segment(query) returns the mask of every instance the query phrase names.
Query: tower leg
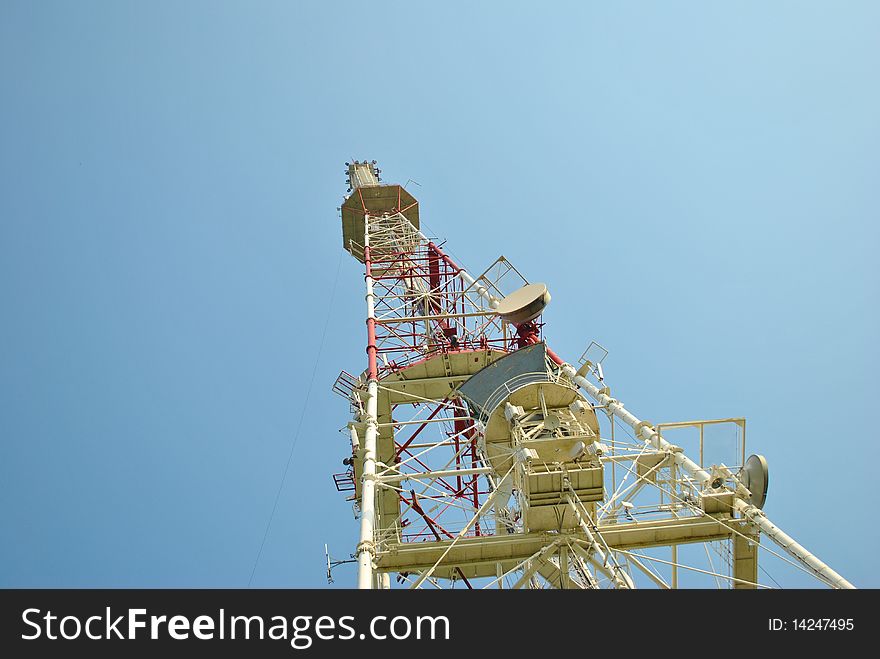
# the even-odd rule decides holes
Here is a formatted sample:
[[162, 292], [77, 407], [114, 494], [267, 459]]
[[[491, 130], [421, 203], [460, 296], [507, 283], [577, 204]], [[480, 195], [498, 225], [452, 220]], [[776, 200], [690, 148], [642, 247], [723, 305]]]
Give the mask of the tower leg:
[[375, 572], [376, 586], [377, 589], [390, 589], [390, 574], [387, 572]]
[[678, 589], [678, 545], [674, 544], [671, 547], [671, 560], [672, 564], [671, 569], [671, 589]]
[[758, 545], [759, 537], [753, 525], [743, 525], [741, 529], [744, 535], [735, 535], [733, 539], [733, 578], [743, 581], [734, 581], [732, 586], [736, 589], [757, 589], [758, 573]]
[[365, 405], [365, 421], [363, 466], [362, 468], [363, 478], [361, 508], [361, 527], [360, 540], [357, 547], [358, 575], [358, 589], [369, 589], [374, 586], [373, 573], [373, 563], [376, 555], [374, 536], [376, 517], [376, 448], [378, 429], [377, 420], [378, 374], [376, 355], [377, 349], [375, 326], [375, 301], [370, 253], [370, 232], [369, 217], [365, 217], [364, 253], [368, 341], [367, 345], [368, 363], [368, 381]]

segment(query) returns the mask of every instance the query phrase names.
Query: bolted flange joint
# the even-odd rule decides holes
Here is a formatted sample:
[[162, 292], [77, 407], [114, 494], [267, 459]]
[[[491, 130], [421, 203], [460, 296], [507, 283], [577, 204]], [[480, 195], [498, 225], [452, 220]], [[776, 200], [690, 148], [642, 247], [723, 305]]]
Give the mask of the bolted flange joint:
[[373, 541], [366, 540], [359, 542], [356, 548], [356, 553], [366, 552], [370, 554], [374, 559], [376, 555], [375, 544]]

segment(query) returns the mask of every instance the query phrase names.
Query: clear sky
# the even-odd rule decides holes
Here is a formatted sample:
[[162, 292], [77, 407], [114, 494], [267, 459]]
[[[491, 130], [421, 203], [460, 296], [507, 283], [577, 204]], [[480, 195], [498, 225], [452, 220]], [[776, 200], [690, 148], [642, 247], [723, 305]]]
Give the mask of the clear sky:
[[[857, 585], [878, 587], [877, 477], [878, 267], [880, 188], [880, 4], [873, 2], [311, 2], [5, 2], [0, 15], [0, 586], [247, 586], [301, 418], [289, 473], [252, 584], [256, 586], [323, 586], [323, 545], [341, 559], [354, 549], [358, 525], [330, 477], [346, 454], [347, 404], [329, 391], [338, 371], [364, 368], [363, 280], [357, 263], [342, 251], [338, 208], [345, 190], [344, 161], [377, 158], [387, 180], [411, 184], [426, 224], [475, 273], [503, 253], [530, 279], [551, 286], [546, 335], [556, 351], [573, 361], [594, 338], [611, 350], [604, 369], [615, 394], [638, 416], [657, 422], [745, 415], [750, 451], [765, 453], [771, 469], [767, 515]], [[337, 586], [355, 583], [352, 566], [336, 570]], [[795, 572], [788, 584], [814, 585]]]

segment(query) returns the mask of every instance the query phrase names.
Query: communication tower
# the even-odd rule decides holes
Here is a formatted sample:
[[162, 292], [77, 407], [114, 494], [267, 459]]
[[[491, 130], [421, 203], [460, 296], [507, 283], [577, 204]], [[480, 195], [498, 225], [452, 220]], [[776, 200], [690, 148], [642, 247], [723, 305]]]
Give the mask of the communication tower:
[[[575, 366], [558, 356], [543, 340], [541, 314], [551, 298], [546, 284], [530, 283], [503, 255], [478, 276], [471, 275], [438, 243], [421, 232], [418, 202], [403, 186], [381, 183], [375, 161], [346, 163], [350, 191], [341, 208], [343, 247], [364, 266], [367, 368], [355, 375], [342, 371], [332, 389], [349, 401], [353, 418], [348, 424], [347, 471], [333, 476], [338, 490], [349, 493], [360, 515], [360, 535], [355, 554], [359, 588], [389, 588], [393, 582], [409, 587], [588, 588], [676, 587], [707, 583], [732, 588], [766, 587], [759, 575], [758, 546], [833, 588], [854, 587], [775, 525], [762, 510], [768, 490], [768, 465], [761, 455], [745, 456], [745, 418], [732, 418], [656, 424], [636, 417], [617, 400], [606, 383], [602, 363], [607, 352], [593, 342]], [[725, 429], [734, 440], [726, 462], [712, 459], [718, 448], [710, 439]], [[688, 437], [698, 461], [688, 457], [678, 437]]]

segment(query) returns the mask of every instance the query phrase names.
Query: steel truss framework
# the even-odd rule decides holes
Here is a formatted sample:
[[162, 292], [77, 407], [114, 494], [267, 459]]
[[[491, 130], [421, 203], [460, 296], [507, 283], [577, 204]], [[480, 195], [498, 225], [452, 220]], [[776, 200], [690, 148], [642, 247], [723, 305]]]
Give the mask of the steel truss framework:
[[[349, 249], [365, 263], [368, 368], [360, 375], [341, 374], [333, 389], [350, 401], [354, 417], [348, 426], [351, 448], [348, 473], [335, 476], [339, 489], [351, 491], [361, 516], [361, 537], [356, 551], [359, 587], [390, 587], [392, 582], [411, 587], [559, 587], [563, 588], [716, 586], [738, 588], [769, 587], [758, 573], [758, 548], [762, 534], [776, 545], [761, 544], [762, 551], [834, 588], [852, 585], [775, 526], [750, 500], [751, 494], [738, 479], [745, 442], [743, 419], [727, 419], [738, 434], [739, 450], [730, 464], [698, 465], [664, 437], [665, 428], [637, 418], [612, 397], [600, 370], [587, 361], [577, 370], [549, 350], [548, 374], [598, 413], [599, 432], [591, 445], [593, 464], [603, 472], [600, 499], [587, 501], [573, 484], [579, 464], [539, 461], [537, 466], [516, 457], [534, 432], [552, 432], [545, 427], [510, 433], [522, 440], [511, 440], [507, 462], [488, 455], [486, 426], [459, 395], [458, 387], [476, 373], [506, 355], [542, 340], [540, 320], [513, 326], [492, 312], [503, 292], [525, 281], [503, 257], [478, 278], [470, 276], [396, 208], [377, 212], [364, 208], [364, 242]], [[529, 501], [523, 483], [534, 470], [560, 472], [553, 507], [560, 520], [558, 528], [529, 527]]]

